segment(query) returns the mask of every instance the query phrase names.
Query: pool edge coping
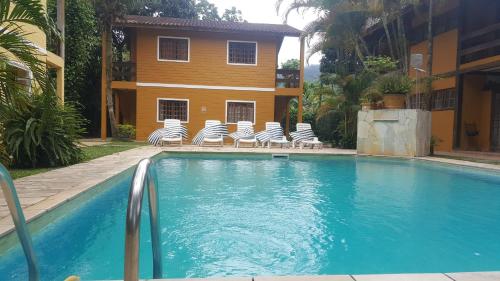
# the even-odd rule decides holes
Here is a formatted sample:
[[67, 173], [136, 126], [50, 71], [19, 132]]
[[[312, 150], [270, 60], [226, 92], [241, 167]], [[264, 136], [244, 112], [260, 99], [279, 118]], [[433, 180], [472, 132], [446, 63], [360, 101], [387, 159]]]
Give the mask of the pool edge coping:
[[[246, 276], [240, 277], [236, 276], [222, 277], [194, 278], [181, 278], [145, 279], [139, 279], [142, 281], [496, 281], [500, 280], [500, 271], [484, 271], [482, 272], [459, 272], [437, 273], [417, 273], [385, 274], [354, 274], [332, 275], [300, 275], [278, 276]], [[113, 280], [116, 281], [123, 281], [121, 280]]]

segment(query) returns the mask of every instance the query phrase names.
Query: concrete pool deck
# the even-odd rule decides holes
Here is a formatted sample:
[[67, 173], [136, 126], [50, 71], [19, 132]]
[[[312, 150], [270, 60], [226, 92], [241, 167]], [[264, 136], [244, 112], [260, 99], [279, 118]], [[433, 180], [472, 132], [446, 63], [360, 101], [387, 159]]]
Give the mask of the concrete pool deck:
[[[14, 181], [27, 222], [32, 221], [44, 214], [73, 199], [88, 190], [137, 164], [141, 159], [151, 157], [161, 152], [251, 153], [270, 153], [328, 155], [356, 155], [356, 151], [330, 148], [318, 149], [242, 148], [236, 148], [232, 146], [216, 147], [200, 147], [187, 145], [180, 147], [162, 147], [144, 146], [92, 160], [88, 162], [57, 169], [51, 171], [22, 178]], [[345, 280], [354, 281], [445, 281], [487, 281], [500, 280], [500, 272], [479, 272], [477, 273], [412, 274], [380, 275], [343, 275], [267, 277], [254, 277], [253, 281], [297, 281], [301, 280], [322, 281], [341, 281]], [[417, 159], [467, 167], [487, 169], [500, 171], [500, 165], [487, 164], [434, 157], [422, 157]], [[13, 224], [2, 193], [0, 191], [0, 238], [13, 232]], [[208, 281], [252, 281], [251, 277], [246, 278], [209, 278]], [[180, 279], [184, 281], [199, 281], [203, 279]], [[171, 281], [176, 279], [165, 279]]]

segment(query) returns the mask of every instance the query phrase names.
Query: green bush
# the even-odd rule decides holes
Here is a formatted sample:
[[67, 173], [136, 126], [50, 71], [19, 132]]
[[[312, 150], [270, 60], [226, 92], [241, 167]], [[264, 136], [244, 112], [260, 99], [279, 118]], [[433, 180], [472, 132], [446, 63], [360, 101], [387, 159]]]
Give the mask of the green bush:
[[372, 57], [374, 56], [370, 56], [365, 59], [364, 64], [369, 71], [379, 74], [383, 74], [395, 71], [396, 70], [398, 65], [398, 61], [396, 61], [390, 58], [391, 57], [380, 56]]
[[27, 95], [19, 94], [9, 103], [0, 104], [0, 121], [4, 127], [2, 138], [5, 144], [6, 152], [13, 157], [13, 165], [19, 167], [31, 167], [68, 165], [78, 162], [83, 156], [82, 152], [77, 143], [84, 131], [83, 127], [86, 121], [71, 104], [62, 105], [53, 91], [46, 93]]
[[4, 127], [2, 123], [0, 121], [0, 164], [2, 164], [5, 166], [9, 166], [10, 162], [9, 154], [7, 152], [5, 144], [3, 140], [4, 132]]
[[380, 94], [400, 94], [404, 95], [410, 92], [413, 86], [413, 82], [408, 76], [401, 73], [391, 73], [378, 77], [375, 83], [375, 87]]
[[136, 130], [135, 126], [128, 124], [121, 124], [117, 126], [118, 131], [117, 132], [117, 138], [123, 140], [131, 140], [135, 139], [136, 131]]

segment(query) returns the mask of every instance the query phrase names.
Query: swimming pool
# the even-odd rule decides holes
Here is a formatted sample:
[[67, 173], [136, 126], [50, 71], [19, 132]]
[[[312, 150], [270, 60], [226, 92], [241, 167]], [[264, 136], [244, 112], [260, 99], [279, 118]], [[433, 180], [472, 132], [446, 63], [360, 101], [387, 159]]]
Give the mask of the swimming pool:
[[[289, 160], [272, 158], [267, 155], [185, 154], [165, 154], [157, 159], [159, 183], [161, 236], [163, 248], [164, 278], [229, 276], [444, 272], [500, 270], [500, 175], [494, 172], [411, 160], [359, 157], [324, 156], [291, 156]], [[123, 277], [124, 229], [127, 195], [131, 175], [130, 171], [115, 179], [110, 186], [88, 200], [75, 204], [72, 210], [35, 234], [34, 241], [43, 280], [60, 280], [74, 273], [85, 279], [118, 279]], [[27, 274], [24, 258], [18, 246], [0, 253], [0, 280], [25, 280]], [[149, 227], [147, 212], [145, 207], [141, 232], [141, 278], [151, 277], [152, 273]]]

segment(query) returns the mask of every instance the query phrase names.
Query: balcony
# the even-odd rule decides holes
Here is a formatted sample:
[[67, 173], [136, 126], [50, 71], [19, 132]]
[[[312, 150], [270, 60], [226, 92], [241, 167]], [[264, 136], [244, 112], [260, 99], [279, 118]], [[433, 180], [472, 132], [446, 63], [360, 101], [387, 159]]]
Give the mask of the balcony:
[[[61, 56], [62, 52], [62, 47], [60, 35], [51, 32], [47, 34], [46, 38], [47, 50], [58, 56]], [[58, 32], [60, 33], [59, 29]]]
[[276, 88], [299, 88], [300, 86], [300, 70], [286, 69], [277, 69], [276, 72]]
[[498, 55], [500, 55], [500, 23], [487, 26], [484, 28], [470, 32], [462, 36], [461, 41], [461, 51], [460, 55], [462, 64]]
[[128, 61], [126, 62], [113, 62], [112, 71], [113, 81], [136, 81], [136, 64], [137, 63]]

